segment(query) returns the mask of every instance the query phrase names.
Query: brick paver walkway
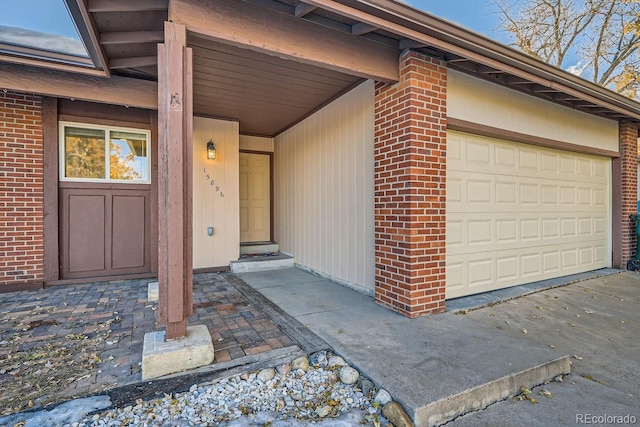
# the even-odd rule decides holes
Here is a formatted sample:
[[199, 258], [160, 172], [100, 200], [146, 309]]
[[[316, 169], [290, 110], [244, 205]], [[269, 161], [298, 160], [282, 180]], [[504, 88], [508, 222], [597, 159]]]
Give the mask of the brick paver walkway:
[[[0, 415], [13, 398], [1, 384], [21, 379], [20, 369], [10, 364], [17, 351], [27, 356], [28, 364], [40, 366], [45, 376], [47, 370], [56, 369], [56, 364], [66, 363], [75, 358], [91, 365], [90, 373], [79, 378], [68, 378], [61, 383], [57, 395], [34, 401], [36, 406], [63, 399], [88, 394], [141, 380], [141, 359], [144, 333], [163, 328], [156, 323], [157, 304], [147, 302], [147, 283], [154, 280], [145, 279], [75, 285], [52, 286], [40, 291], [29, 291], [0, 294], [0, 403]], [[217, 363], [293, 345], [292, 341], [257, 307], [252, 306], [235, 287], [219, 273], [198, 274], [194, 278], [194, 299], [195, 315], [189, 319], [189, 324], [207, 324], [213, 339]], [[24, 388], [34, 388], [35, 384], [27, 383]], [[74, 349], [83, 354], [73, 354]], [[87, 344], [76, 347], [75, 343]]]

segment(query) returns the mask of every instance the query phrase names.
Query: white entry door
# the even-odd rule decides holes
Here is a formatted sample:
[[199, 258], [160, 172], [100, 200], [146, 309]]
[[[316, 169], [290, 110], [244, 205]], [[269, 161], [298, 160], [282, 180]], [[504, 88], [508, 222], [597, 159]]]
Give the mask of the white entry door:
[[270, 158], [269, 154], [247, 153], [240, 152], [240, 243], [255, 242], [270, 242], [271, 234], [270, 226], [271, 222], [270, 165]]

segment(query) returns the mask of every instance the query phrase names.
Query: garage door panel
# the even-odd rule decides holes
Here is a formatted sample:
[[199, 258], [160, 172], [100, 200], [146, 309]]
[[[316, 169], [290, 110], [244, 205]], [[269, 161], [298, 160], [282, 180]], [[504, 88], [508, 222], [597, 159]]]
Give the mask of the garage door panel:
[[514, 243], [518, 241], [518, 221], [513, 219], [495, 219], [496, 227], [496, 233], [495, 244], [505, 244]]
[[466, 181], [466, 202], [469, 204], [487, 204], [492, 203], [496, 199], [492, 197], [493, 191], [493, 182], [487, 179], [471, 178]]
[[[489, 170], [499, 176], [514, 176], [545, 179], [550, 177], [551, 173], [555, 178], [578, 183], [601, 183], [608, 179], [608, 163], [605, 159], [592, 156], [584, 156], [580, 154], [529, 146], [510, 142], [484, 138], [482, 145], [483, 149], [479, 149], [477, 141], [466, 137], [457, 137], [452, 140], [448, 138], [447, 155], [447, 171], [476, 172], [486, 174]], [[464, 147], [467, 143], [474, 146], [474, 150], [468, 150]], [[487, 151], [489, 156], [487, 161]]]
[[607, 209], [608, 192], [606, 184], [591, 184], [587, 186], [580, 182], [561, 182], [557, 179], [534, 179], [527, 177], [507, 177], [500, 175], [492, 175], [477, 173], [448, 171], [452, 179], [447, 178], [448, 187], [447, 208], [449, 212], [509, 212], [530, 211], [534, 209], [538, 212], [576, 211], [585, 212], [601, 212]]
[[542, 254], [543, 270], [547, 273], [554, 273], [560, 270], [561, 266], [561, 255], [560, 251], [547, 251]]
[[469, 286], [473, 287], [476, 286], [483, 286], [489, 284], [493, 281], [494, 277], [493, 266], [493, 260], [490, 258], [485, 258], [485, 259], [470, 261], [468, 264], [468, 268]]
[[447, 207], [447, 299], [610, 266], [609, 159], [452, 132], [448, 141], [453, 141], [454, 149], [448, 154], [447, 177], [448, 186]]
[[605, 262], [605, 247], [592, 247], [586, 246], [566, 249], [562, 249], [560, 245], [556, 245], [537, 252], [530, 250], [517, 254], [511, 250], [486, 252], [480, 256], [470, 255], [448, 257], [447, 268], [447, 298], [451, 298], [494, 290], [557, 277], [583, 272], [591, 269], [594, 262]]
[[447, 253], [470, 254], [481, 251], [506, 250], [513, 250], [525, 247], [542, 247], [546, 245], [567, 244], [579, 244], [587, 241], [599, 243], [607, 240], [606, 227], [607, 219], [603, 217], [593, 217], [587, 216], [583, 213], [575, 213], [571, 216], [563, 216], [559, 218], [552, 213], [542, 213], [536, 216], [534, 211], [525, 213], [508, 213], [494, 214], [493, 218], [485, 219], [468, 218], [466, 213], [448, 213], [447, 228]]
[[492, 244], [494, 241], [494, 234], [493, 227], [494, 221], [490, 220], [471, 220], [467, 222], [468, 243], [471, 245], [488, 244]]

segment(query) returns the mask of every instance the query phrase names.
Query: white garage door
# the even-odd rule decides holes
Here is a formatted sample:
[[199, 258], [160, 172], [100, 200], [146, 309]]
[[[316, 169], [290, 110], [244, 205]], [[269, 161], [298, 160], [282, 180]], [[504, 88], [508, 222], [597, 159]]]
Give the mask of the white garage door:
[[453, 298], [610, 266], [611, 262], [610, 235], [610, 159], [540, 147], [449, 131], [447, 145], [447, 276], [446, 298]]

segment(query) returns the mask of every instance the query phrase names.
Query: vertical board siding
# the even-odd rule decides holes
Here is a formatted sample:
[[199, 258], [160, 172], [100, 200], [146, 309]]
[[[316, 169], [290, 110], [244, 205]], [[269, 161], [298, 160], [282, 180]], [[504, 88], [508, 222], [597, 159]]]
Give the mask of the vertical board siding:
[[275, 238], [282, 251], [294, 255], [297, 263], [339, 280], [372, 290], [374, 286], [374, 149], [374, 85], [372, 81], [367, 81], [275, 138]]
[[[193, 241], [194, 247], [193, 268], [204, 268], [228, 266], [230, 261], [237, 260], [239, 256], [240, 232], [239, 203], [239, 122], [194, 117], [193, 144]], [[211, 138], [214, 141], [218, 157], [214, 160], [206, 160], [206, 144]], [[207, 227], [214, 227], [213, 236], [207, 236]], [[211, 179], [216, 180], [212, 186]], [[205, 175], [209, 175], [208, 181]]]

